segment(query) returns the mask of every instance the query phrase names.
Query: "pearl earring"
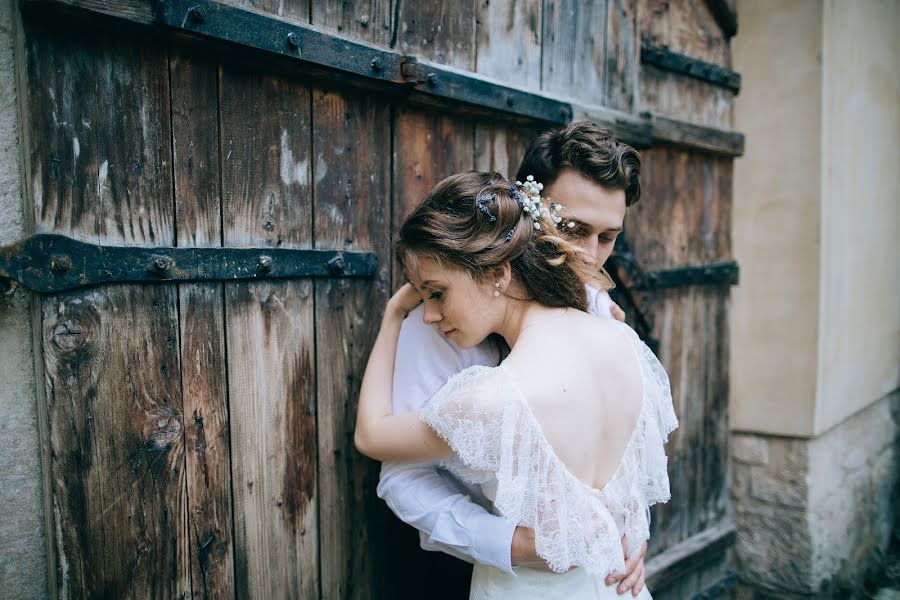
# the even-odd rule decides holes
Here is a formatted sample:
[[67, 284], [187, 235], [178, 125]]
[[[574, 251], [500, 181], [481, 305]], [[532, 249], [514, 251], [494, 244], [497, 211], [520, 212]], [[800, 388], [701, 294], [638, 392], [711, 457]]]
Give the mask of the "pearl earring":
[[499, 297], [500, 295], [500, 282], [496, 282], [495, 285], [494, 297]]

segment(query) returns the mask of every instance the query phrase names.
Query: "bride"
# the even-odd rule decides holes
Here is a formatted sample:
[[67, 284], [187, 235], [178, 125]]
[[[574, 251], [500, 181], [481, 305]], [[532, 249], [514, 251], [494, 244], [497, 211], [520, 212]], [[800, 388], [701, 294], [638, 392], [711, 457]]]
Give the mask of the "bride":
[[[518, 567], [513, 575], [485, 565], [475, 565], [469, 598], [618, 598], [615, 588], [602, 582], [609, 573], [623, 570], [622, 535], [626, 535], [631, 553], [649, 538], [649, 505], [670, 499], [664, 444], [676, 424], [667, 376], [653, 354], [626, 324], [587, 315], [586, 281], [591, 276], [576, 247], [558, 233], [567, 223], [557, 215], [559, 205], [544, 206], [540, 196], [541, 185], [531, 180], [512, 184], [497, 174], [472, 172], [451, 176], [439, 183], [402, 225], [396, 247], [410, 281], [390, 299], [361, 386], [355, 436], [358, 451], [378, 460], [394, 462], [436, 461], [462, 479], [482, 485], [497, 514], [534, 530], [536, 550], [555, 573]], [[392, 416], [391, 387], [396, 345], [402, 320], [419, 302], [425, 302], [425, 319], [461, 348], [469, 348], [498, 333], [511, 349], [507, 358], [496, 368], [473, 366], [452, 377], [421, 412]], [[637, 598], [651, 598], [646, 587]]]

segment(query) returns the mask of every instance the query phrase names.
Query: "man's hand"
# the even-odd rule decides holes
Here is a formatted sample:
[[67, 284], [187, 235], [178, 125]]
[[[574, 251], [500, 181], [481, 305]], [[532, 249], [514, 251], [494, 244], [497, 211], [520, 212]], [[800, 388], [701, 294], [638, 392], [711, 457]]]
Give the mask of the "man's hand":
[[537, 570], [545, 571], [549, 572], [551, 570], [545, 560], [536, 554], [535, 543], [535, 535], [533, 529], [521, 526], [517, 526], [514, 532], [511, 548], [511, 562], [513, 566], [521, 566]]
[[627, 541], [624, 535], [621, 540], [623, 551], [625, 555], [625, 574], [614, 573], [609, 575], [606, 580], [606, 585], [612, 585], [617, 582], [620, 582], [617, 588], [617, 593], [622, 594], [631, 589], [632, 596], [637, 596], [644, 587], [646, 576], [644, 561], [648, 546], [646, 541], [633, 556], [627, 556]]
[[625, 322], [625, 313], [618, 304], [611, 300], [610, 301], [610, 310], [612, 314], [615, 319], [621, 322]]

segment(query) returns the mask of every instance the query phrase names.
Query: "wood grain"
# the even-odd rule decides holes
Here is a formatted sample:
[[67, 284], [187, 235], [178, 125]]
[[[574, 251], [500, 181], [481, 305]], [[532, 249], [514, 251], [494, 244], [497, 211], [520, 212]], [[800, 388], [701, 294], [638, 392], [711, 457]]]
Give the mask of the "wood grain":
[[366, 0], [355, 2], [313, 2], [311, 7], [312, 13], [312, 24], [335, 32], [342, 36], [386, 47], [390, 45], [392, 33], [392, 11], [395, 2], [400, 0]]
[[390, 146], [390, 108], [371, 98], [349, 97], [336, 92], [316, 89], [313, 94], [313, 127], [315, 243], [317, 248], [376, 251], [380, 268], [374, 280], [335, 279], [315, 281], [317, 349], [316, 357], [318, 414], [321, 561], [322, 567], [322, 595], [326, 598], [368, 598], [382, 586], [388, 559], [385, 529], [388, 517], [387, 508], [375, 495], [380, 465], [355, 452], [353, 441], [359, 387], [369, 354], [380, 325], [380, 316], [390, 292], [389, 225], [390, 205], [390, 163], [384, 159], [384, 149]]
[[[194, 598], [228, 598], [234, 596], [234, 550], [232, 520], [230, 432], [226, 381], [223, 285], [218, 283], [179, 285], [180, 346], [183, 365], [181, 382], [184, 398], [187, 496], [189, 504], [187, 533], [190, 546], [192, 590]], [[213, 57], [176, 47], [170, 56], [169, 70], [172, 89], [172, 136], [174, 167], [174, 188], [178, 246], [219, 247], [222, 239], [219, 155], [218, 91], [218, 65]]]
[[[173, 287], [116, 286], [84, 290], [41, 298], [41, 349], [44, 368], [48, 422], [44, 442], [50, 449], [50, 499], [54, 523], [50, 542], [56, 549], [56, 587], [50, 594], [63, 597], [179, 597], [191, 591], [187, 548], [182, 396], [180, 387], [177, 298]], [[29, 154], [33, 217], [39, 231], [52, 231], [103, 244], [162, 245], [174, 243], [174, 213], [172, 200], [169, 91], [165, 48], [149, 37], [106, 38], [30, 19], [25, 25], [27, 80], [41, 84], [29, 86]]]
[[[652, 291], [646, 295], [655, 323], [652, 336], [660, 341], [660, 359], [670, 375], [675, 406], [682, 426], [669, 438], [671, 502], [653, 508], [652, 554], [663, 552], [727, 517], [728, 493], [728, 329], [729, 293], [728, 287], [698, 286]], [[630, 245], [642, 268], [650, 270], [731, 260], [731, 158], [667, 147], [657, 147], [642, 153], [642, 199], [629, 209], [625, 223]]]
[[230, 0], [232, 3], [249, 7], [264, 12], [266, 12], [303, 23], [310, 23], [310, 0]]
[[[647, 38], [655, 44], [667, 46], [671, 51], [727, 68], [731, 66], [730, 42], [716, 21], [706, 0], [694, 0], [682, 3], [674, 3], [661, 0], [639, 0], [637, 5], [639, 38]], [[642, 65], [640, 75], [640, 103], [641, 109], [693, 123], [725, 129], [732, 127], [734, 94], [729, 90], [690, 77], [661, 70], [649, 65]]]
[[394, 0], [398, 3], [396, 27], [396, 47], [399, 51], [435, 62], [463, 69], [474, 70], [476, 62], [475, 47], [476, 0], [461, 0], [452, 3], [436, 1], [422, 2], [411, 2], [400, 0]]
[[517, 125], [513, 125], [495, 121], [478, 121], [475, 128], [475, 169], [481, 171], [496, 171], [514, 181], [525, 150], [534, 137], [539, 133], [540, 129]]
[[589, 104], [606, 105], [605, 73], [606, 29], [608, 8], [607, 0], [585, 0], [575, 3], [560, 3], [549, 0], [544, 0], [543, 14], [542, 77], [541, 88], [550, 93], [579, 99]]
[[608, 0], [607, 11], [607, 26], [604, 59], [604, 106], [628, 112], [634, 109], [640, 66], [640, 43], [637, 25], [637, 0]]
[[[225, 298], [228, 380], [231, 417], [232, 483], [235, 520], [235, 580], [238, 597], [315, 597], [319, 594], [317, 516], [317, 464], [312, 282], [308, 280], [275, 280], [227, 285]], [[235, 68], [225, 64], [220, 77], [223, 233], [225, 246], [311, 247], [312, 242], [309, 152], [310, 142], [310, 91], [304, 84]]]
[[479, 0], [477, 8], [476, 30], [477, 52], [475, 70], [479, 73], [511, 84], [518, 89], [541, 89], [542, 4], [542, 0]]

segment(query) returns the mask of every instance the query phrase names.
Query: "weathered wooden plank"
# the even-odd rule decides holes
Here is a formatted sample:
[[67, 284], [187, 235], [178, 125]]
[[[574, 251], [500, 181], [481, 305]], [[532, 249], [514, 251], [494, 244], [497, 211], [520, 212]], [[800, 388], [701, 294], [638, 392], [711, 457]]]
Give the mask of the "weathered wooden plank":
[[453, 3], [443, 2], [405, 2], [395, 0], [398, 4], [396, 27], [396, 43], [391, 44], [405, 54], [411, 54], [438, 63], [471, 71], [475, 69], [475, 40], [476, 0], [462, 0]]
[[[185, 423], [186, 477], [189, 508], [187, 533], [190, 546], [192, 590], [194, 598], [226, 598], [234, 596], [234, 578], [232, 517], [230, 436], [225, 363], [224, 302], [222, 283], [179, 285], [179, 312]], [[219, 159], [218, 91], [218, 63], [210, 57], [176, 48], [170, 56], [170, 78], [172, 89], [172, 124], [175, 207], [178, 245], [191, 247], [220, 246], [222, 240]]]
[[[50, 595], [65, 597], [179, 597], [190, 592], [183, 469], [183, 419], [179, 369], [177, 308], [174, 288], [122, 287], [74, 292], [41, 299], [41, 349], [43, 357], [48, 421], [45, 444], [50, 448], [50, 497], [54, 518], [51, 545], [56, 548], [56, 587]], [[41, 84], [28, 86], [30, 187], [34, 220], [39, 231], [55, 231], [106, 244], [173, 243], [174, 215], [171, 193], [171, 148], [169, 140], [169, 92], [165, 49], [147, 35], [105, 38], [28, 18], [25, 24], [27, 80]]]
[[607, 103], [605, 87], [607, 0], [589, 0], [573, 3], [562, 3], [544, 0], [543, 14], [542, 75], [541, 89], [561, 96], [577, 98], [591, 104], [603, 105]]
[[637, 0], [608, 0], [607, 27], [605, 44], [604, 91], [604, 105], [624, 111], [632, 111], [634, 107], [640, 68], [640, 43], [637, 25]]
[[514, 85], [519, 88], [539, 90], [541, 85], [542, 0], [526, 0], [522, 2], [514, 0], [480, 1], [477, 8], [476, 31], [477, 52], [475, 70], [479, 73]]
[[311, 9], [311, 24], [332, 30], [343, 36], [382, 46], [390, 46], [392, 31], [392, 11], [395, 0], [367, 0], [359, 2], [313, 2]]
[[70, 293], [43, 301], [43, 345], [52, 463], [52, 506], [56, 522], [52, 543], [56, 546], [58, 587], [52, 594], [62, 597], [181, 597], [190, 593], [185, 515], [183, 422], [179, 382], [177, 309], [174, 291], [160, 287], [147, 288], [121, 287]]
[[732, 157], [741, 156], [744, 151], [744, 134], [725, 128], [704, 126], [661, 115], [651, 115], [650, 120], [652, 139], [657, 142], [686, 149], [703, 151], [725, 157]]
[[230, 0], [232, 3], [249, 7], [264, 12], [270, 13], [303, 23], [310, 23], [310, 0]]
[[[317, 522], [316, 437], [315, 420], [313, 306], [310, 280], [228, 284], [225, 299], [229, 406], [231, 417], [232, 476], [235, 530], [235, 584], [239, 597], [315, 597], [319, 595]], [[312, 241], [309, 152], [310, 142], [310, 90], [303, 84], [224, 66], [220, 76], [223, 235], [225, 245], [309, 247]]]
[[[669, 447], [672, 502], [654, 508], [653, 541], [650, 553], [661, 552], [702, 531], [727, 514], [728, 429], [727, 425], [728, 383], [727, 353], [728, 333], [728, 289], [722, 287], [704, 286], [652, 291], [644, 294], [655, 322], [652, 337], [660, 341], [660, 357], [670, 376], [675, 404], [682, 426], [672, 435]], [[642, 268], [649, 270], [730, 260], [731, 159], [664, 146], [642, 152], [642, 200], [629, 209], [625, 224], [631, 248]]]
[[731, 159], [664, 146], [642, 151], [642, 197], [640, 202], [630, 207], [626, 218], [627, 230], [636, 234], [628, 236], [631, 248], [644, 270], [654, 270], [732, 260], [729, 222], [731, 211]]
[[[671, 51], [726, 68], [730, 67], [730, 49], [727, 41], [713, 17], [705, 0], [694, 0], [682, 3], [673, 3], [660, 0], [638, 0], [638, 27], [640, 36], [655, 44], [665, 46]], [[645, 64], [640, 71], [640, 100], [642, 109], [681, 120], [719, 128], [730, 128], [732, 123], [732, 108], [734, 94], [730, 91], [683, 75], [670, 73]]]
[[537, 136], [540, 130], [519, 125], [511, 125], [495, 121], [478, 121], [475, 127], [475, 169], [481, 171], [496, 171], [510, 179], [514, 180], [526, 148], [533, 138]]
[[21, 4], [29, 10], [33, 5], [37, 9], [42, 5], [57, 4], [116, 17], [144, 24], [153, 24], [154, 14], [153, 2], [146, 0], [23, 0]]
[[655, 598], [657, 588], [667, 588], [685, 577], [699, 565], [726, 554], [728, 548], [734, 544], [736, 530], [733, 522], [727, 519], [720, 523], [713, 524], [705, 530], [673, 546], [666, 551], [656, 554], [653, 558], [646, 561], [648, 587], [654, 591]]
[[390, 199], [390, 162], [384, 159], [384, 149], [390, 146], [390, 107], [372, 98], [348, 97], [334, 91], [313, 90], [313, 160], [316, 248], [371, 249], [378, 253], [380, 270], [375, 280], [354, 281], [345, 279], [315, 281], [317, 349], [316, 356], [319, 457], [320, 533], [323, 598], [369, 598], [381, 589], [387, 562], [385, 528], [388, 512], [375, 494], [380, 465], [355, 452], [353, 438], [358, 391], [369, 352], [380, 325], [379, 317], [390, 291], [389, 229]]
[[471, 122], [426, 112], [404, 110], [397, 112], [394, 129], [394, 223], [396, 228], [434, 185], [447, 176], [474, 168], [474, 127]]

